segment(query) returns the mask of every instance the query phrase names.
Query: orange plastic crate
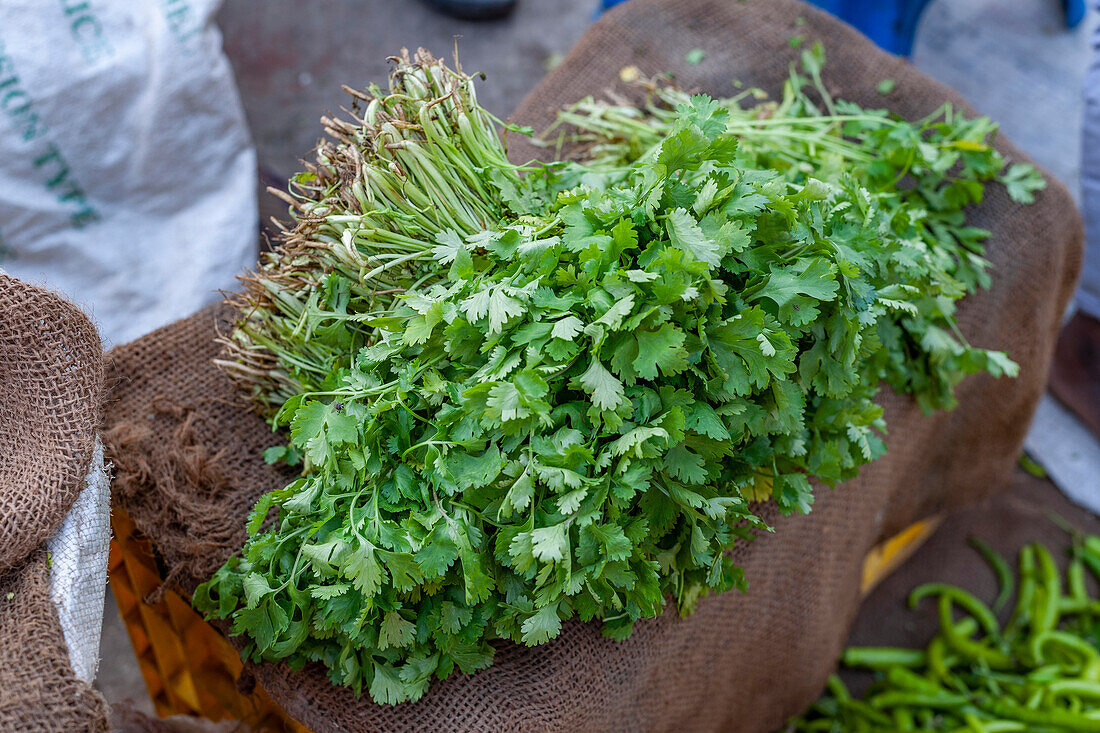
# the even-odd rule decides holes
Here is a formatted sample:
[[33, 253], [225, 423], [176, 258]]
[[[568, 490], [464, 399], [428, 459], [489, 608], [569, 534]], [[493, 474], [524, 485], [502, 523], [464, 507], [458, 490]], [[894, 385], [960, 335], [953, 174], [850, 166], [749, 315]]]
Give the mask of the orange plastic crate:
[[309, 733], [308, 729], [290, 718], [259, 685], [253, 685], [251, 692], [242, 692], [238, 685], [243, 665], [237, 652], [216, 629], [204, 620], [178, 592], [168, 589], [155, 604], [149, 596], [161, 587], [162, 579], [149, 542], [136, 528], [130, 516], [116, 507], [111, 515], [114, 537], [111, 543], [109, 561], [110, 584], [135, 651], [143, 677], [157, 713], [163, 717], [182, 714], [204, 717], [214, 721], [226, 719], [242, 721], [257, 731], [274, 731], [280, 733]]
[[[125, 511], [115, 508], [112, 515], [114, 534], [110, 549], [109, 580], [136, 654], [148, 690], [158, 714], [163, 717], [182, 714], [204, 717], [214, 721], [226, 719], [242, 721], [257, 731], [275, 731], [281, 733], [309, 733], [308, 729], [290, 718], [258, 684], [251, 685], [251, 692], [243, 692], [238, 684], [243, 666], [237, 651], [174, 590], [165, 591], [161, 599], [153, 604], [150, 597], [163, 583], [149, 541], [143, 537]], [[865, 594], [915, 552], [938, 524], [937, 519], [917, 523], [872, 550], [864, 561], [862, 588]]]

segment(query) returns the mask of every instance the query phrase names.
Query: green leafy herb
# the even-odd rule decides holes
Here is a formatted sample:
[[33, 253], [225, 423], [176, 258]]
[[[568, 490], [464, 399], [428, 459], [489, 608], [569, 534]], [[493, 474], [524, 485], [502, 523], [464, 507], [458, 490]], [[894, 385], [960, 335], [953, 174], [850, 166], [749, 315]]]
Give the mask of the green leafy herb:
[[[208, 614], [231, 619], [251, 658], [324, 663], [333, 681], [390, 704], [421, 697], [432, 678], [481, 669], [492, 662], [495, 638], [533, 645], [556, 637], [565, 619], [600, 620], [611, 639], [629, 636], [636, 621], [660, 615], [667, 603], [688, 614], [704, 594], [748, 586], [725, 550], [764, 527], [753, 502], [774, 501], [785, 514], [810, 511], [815, 483], [833, 486], [884, 452], [882, 409], [874, 402], [883, 381], [931, 409], [953, 406], [953, 387], [969, 372], [1015, 373], [1006, 355], [969, 346], [953, 322], [954, 302], [987, 280], [980, 247], [986, 232], [964, 226], [962, 210], [982, 196], [983, 182], [1003, 175], [1004, 162], [987, 141], [994, 126], [946, 110], [914, 124], [831, 99], [820, 84], [821, 52], [814, 48], [786, 87], [783, 102], [750, 108], [657, 85], [659, 99], [642, 111], [588, 100], [562, 113], [563, 135], [582, 152], [583, 163], [509, 165], [490, 117], [477, 107], [470, 79], [423, 55], [399, 60], [389, 93], [355, 93], [367, 107], [353, 122], [325, 121], [338, 142], [320, 147], [316, 164], [295, 179], [294, 225], [248, 288], [225, 367], [245, 384], [276, 426], [289, 428], [290, 446], [265, 452], [267, 460], [301, 460], [302, 476], [258, 501], [245, 548], [195, 593], [194, 603]], [[1010, 179], [1022, 191], [1042, 180], [1024, 170]]]

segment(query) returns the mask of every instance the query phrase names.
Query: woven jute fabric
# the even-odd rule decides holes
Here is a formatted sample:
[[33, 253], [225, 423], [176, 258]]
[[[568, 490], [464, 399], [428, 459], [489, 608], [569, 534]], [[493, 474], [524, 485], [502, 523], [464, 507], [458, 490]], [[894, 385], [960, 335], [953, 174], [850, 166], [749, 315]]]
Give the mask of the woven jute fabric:
[[95, 328], [79, 310], [59, 297], [0, 273], [0, 476], [0, 731], [106, 731], [106, 706], [101, 696], [74, 674], [57, 612], [50, 595], [50, 560], [44, 544], [73, 505], [91, 465], [96, 432], [100, 418], [103, 377], [101, 347]]
[[17, 566], [51, 534], [77, 498], [91, 460], [103, 386], [101, 347], [96, 329], [78, 309], [58, 296], [0, 273], [0, 384], [4, 394], [0, 406], [0, 573]]
[[[1052, 180], [1034, 206], [1018, 206], [996, 185], [970, 214], [971, 223], [993, 231], [987, 245], [995, 280], [993, 289], [966, 299], [959, 312], [960, 329], [975, 345], [1007, 350], [1022, 368], [1018, 380], [970, 377], [958, 388], [959, 408], [925, 417], [911, 400], [885, 392], [882, 397], [889, 428], [887, 455], [837, 490], [820, 490], [811, 515], [788, 518], [771, 517], [777, 530], [732, 550], [749, 579], [749, 592], [705, 598], [694, 615], [683, 620], [672, 613], [640, 624], [624, 643], [603, 639], [596, 624], [567, 623], [558, 639], [537, 649], [502, 643], [491, 669], [435, 684], [420, 702], [383, 708], [329, 683], [320, 667], [251, 666], [254, 676], [289, 713], [316, 731], [690, 730], [771, 731], [814, 698], [834, 664], [858, 605], [861, 564], [869, 547], [921, 517], [975, 501], [1006, 481], [1045, 381], [1053, 341], [1079, 267], [1082, 224], [1063, 186]], [[121, 387], [108, 413], [106, 438], [115, 467], [118, 499], [157, 547], [173, 580], [189, 593], [243, 544], [245, 516], [260, 493], [282, 487], [289, 477], [261, 462], [260, 450], [278, 441], [213, 365], [215, 329], [227, 312], [209, 310], [111, 352], [109, 369]], [[824, 80], [836, 96], [874, 107], [886, 104], [904, 117], [919, 118], [948, 101], [969, 110], [958, 95], [877, 48], [850, 28], [795, 0], [632, 0], [601, 18], [512, 115], [513, 121], [545, 129], [559, 106], [614, 88], [621, 94], [620, 69], [633, 64], [644, 74], [673, 71], [680, 85], [717, 94], [733, 94], [735, 79], [777, 94], [795, 55], [788, 41], [792, 34], [823, 42], [829, 59]], [[511, 141], [514, 161], [538, 157], [538, 149]], [[1027, 158], [1001, 138], [997, 147], [1013, 162]], [[896, 80], [895, 91], [885, 99], [875, 88], [884, 77]], [[698, 66], [685, 63], [686, 52], [699, 48], [706, 54]]]

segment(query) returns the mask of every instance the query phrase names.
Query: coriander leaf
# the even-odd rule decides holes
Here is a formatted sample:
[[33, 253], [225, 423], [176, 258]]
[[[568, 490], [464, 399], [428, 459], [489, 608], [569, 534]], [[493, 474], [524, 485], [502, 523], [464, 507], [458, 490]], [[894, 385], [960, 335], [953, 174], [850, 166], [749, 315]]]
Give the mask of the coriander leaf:
[[415, 632], [415, 625], [404, 618], [397, 611], [390, 611], [385, 614], [384, 619], [379, 629], [378, 649], [384, 650], [388, 647], [398, 648], [407, 646], [412, 643]]
[[704, 402], [694, 402], [688, 414], [685, 426], [689, 429], [720, 441], [729, 440], [731, 436], [721, 419], [712, 407]]
[[694, 218], [684, 209], [676, 209], [669, 212], [666, 225], [673, 246], [692, 255], [696, 259], [714, 267], [718, 266], [724, 253], [720, 249], [716, 243], [708, 239], [698, 225]]
[[459, 452], [453, 455], [450, 460], [450, 472], [459, 486], [464, 489], [479, 488], [486, 486], [496, 479], [502, 469], [502, 462], [499, 448], [494, 444], [477, 456], [464, 452]]
[[559, 634], [561, 629], [561, 621], [558, 615], [558, 604], [555, 603], [542, 608], [523, 622], [522, 627], [522, 639], [525, 644], [533, 646], [545, 643]]
[[266, 463], [271, 464], [276, 464], [286, 456], [288, 450], [286, 446], [276, 445], [265, 449], [262, 454]]
[[535, 529], [529, 532], [533, 555], [543, 562], [559, 562], [564, 560], [568, 550], [568, 541], [567, 526], [564, 522], [554, 525]]
[[238, 613], [234, 627], [238, 632], [247, 628], [255, 641], [258, 648], [262, 650], [272, 648], [279, 636], [289, 626], [289, 618], [284, 610], [277, 604], [268, 600], [253, 609], [243, 609]]
[[383, 704], [395, 705], [407, 700], [408, 696], [405, 685], [396, 669], [387, 663], [374, 662], [374, 668], [373, 679], [370, 684], [369, 691], [371, 698], [377, 702]]
[[678, 373], [687, 367], [686, 357], [687, 353], [683, 346], [686, 337], [684, 333], [669, 323], [654, 331], [640, 331], [636, 334], [638, 346], [638, 355], [632, 365], [641, 378], [652, 380], [657, 378], [658, 370], [666, 376]]
[[607, 559], [614, 561], [626, 560], [631, 555], [634, 544], [626, 535], [620, 525], [612, 523], [606, 524], [591, 524], [586, 527], [586, 531], [591, 534], [599, 541], [603, 548], [603, 552]]
[[495, 288], [492, 293], [487, 306], [489, 321], [489, 334], [500, 333], [504, 324], [512, 318], [520, 315], [525, 311], [525, 307], [521, 301], [509, 295], [501, 288]]
[[692, 484], [701, 484], [706, 480], [707, 476], [702, 457], [692, 452], [682, 445], [678, 445], [669, 450], [665, 455], [664, 466], [671, 476]]
[[553, 337], [569, 341], [575, 338], [581, 331], [584, 325], [582, 321], [575, 316], [570, 315], [555, 322], [551, 334]]
[[601, 315], [595, 322], [607, 325], [610, 329], [615, 329], [619, 328], [624, 317], [629, 315], [634, 305], [634, 296], [631, 292], [616, 302]]
[[458, 549], [453, 543], [442, 540], [436, 537], [415, 552], [414, 558], [426, 578], [434, 578], [442, 576], [458, 558]]
[[999, 177], [999, 181], [1003, 184], [1013, 201], [1023, 204], [1030, 204], [1035, 201], [1034, 192], [1045, 189], [1046, 181], [1033, 165], [1017, 163], [1011, 166]]
[[243, 586], [247, 603], [247, 608], [252, 609], [256, 607], [260, 600], [274, 592], [266, 579], [257, 573], [253, 572], [248, 574], [244, 577]]
[[729, 116], [729, 112], [719, 101], [704, 94], [697, 94], [691, 96], [687, 103], [680, 105], [677, 110], [683, 122], [692, 124], [699, 128], [708, 140], [713, 140], [726, 131]]
[[752, 297], [755, 299], [768, 298], [781, 307], [787, 304], [798, 295], [804, 295], [820, 301], [830, 301], [835, 297], [838, 287], [834, 266], [822, 259], [816, 259], [804, 265], [800, 272], [797, 267], [772, 267], [763, 288]]
[[351, 581], [353, 586], [363, 594], [370, 595], [378, 591], [383, 581], [383, 570], [375, 555], [374, 548], [368, 545], [360, 544], [358, 548], [354, 550], [346, 548], [340, 553], [341, 570], [344, 577]]
[[585, 392], [592, 396], [593, 403], [601, 410], [614, 411], [624, 400], [624, 389], [622, 383], [601, 365], [598, 359], [593, 359], [584, 374], [579, 377], [578, 382]]
[[476, 292], [461, 302], [460, 308], [470, 321], [478, 321], [487, 316], [489, 312], [490, 304], [490, 299], [492, 291], [489, 287]]
[[460, 251], [466, 251], [466, 244], [458, 233], [452, 229], [439, 232], [436, 236], [435, 240], [437, 244], [432, 250], [433, 256], [442, 264], [450, 264], [454, 262]]

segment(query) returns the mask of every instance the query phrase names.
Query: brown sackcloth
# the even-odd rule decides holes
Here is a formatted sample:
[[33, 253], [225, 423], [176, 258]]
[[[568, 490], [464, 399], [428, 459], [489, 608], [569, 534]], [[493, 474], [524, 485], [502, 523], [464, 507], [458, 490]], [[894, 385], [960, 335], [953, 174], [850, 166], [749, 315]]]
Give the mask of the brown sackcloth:
[[77, 308], [54, 295], [0, 273], [0, 731], [63, 731], [106, 730], [106, 706], [101, 696], [73, 674], [58, 615], [49, 595], [49, 564], [43, 544], [72, 506], [88, 472], [100, 413], [103, 380], [101, 348], [95, 328]]
[[100, 339], [91, 323], [73, 306], [53, 294], [0, 274], [0, 387], [3, 391], [0, 413], [0, 573], [18, 565], [51, 534], [74, 503], [89, 468], [98, 420], [103, 380]]
[[[876, 541], [931, 513], [975, 501], [1007, 480], [1046, 376], [1053, 339], [1079, 269], [1081, 224], [1066, 188], [1052, 180], [1033, 207], [1013, 204], [1000, 186], [992, 186], [969, 220], [994, 232], [988, 243], [996, 286], [963, 302], [959, 315], [962, 331], [976, 345], [1007, 350], [1022, 368], [1018, 380], [972, 376], [958, 388], [959, 409], [925, 418], [911, 400], [883, 394], [889, 430], [887, 455], [837, 491], [821, 490], [810, 516], [774, 520], [777, 531], [733, 550], [749, 579], [749, 595], [734, 592], [703, 600], [694, 616], [681, 620], [673, 613], [642, 623], [625, 643], [603, 639], [596, 625], [566, 624], [558, 640], [535, 649], [503, 644], [491, 669], [435, 684], [421, 702], [381, 707], [330, 684], [317, 666], [294, 673], [281, 664], [255, 666], [255, 677], [288, 712], [316, 731], [722, 730], [769, 731], [814, 698], [833, 665], [858, 606], [861, 560]], [[245, 516], [260, 493], [282, 487], [287, 477], [264, 465], [259, 451], [277, 441], [210, 362], [216, 355], [213, 311], [206, 311], [111, 352], [110, 372], [120, 385], [106, 418], [118, 499], [154, 543], [173, 578], [188, 593], [243, 544]], [[543, 129], [557, 107], [617, 85], [620, 68], [635, 64], [644, 75], [673, 70], [682, 86], [732, 95], [734, 79], [778, 93], [795, 53], [787, 42], [794, 33], [824, 42], [829, 60], [824, 80], [837, 96], [868, 106], [888, 105], [905, 117], [922, 117], [948, 100], [966, 109], [958, 95], [877, 48], [846, 25], [793, 0], [631, 0], [596, 22], [569, 55], [527, 98], [511, 119]], [[884, 77], [896, 80], [896, 90], [886, 99], [875, 88]], [[685, 54], [696, 47], [706, 51], [702, 65], [685, 64]], [[1003, 138], [997, 145], [1012, 160], [1027, 159]], [[538, 151], [513, 146], [513, 160], [534, 157]]]

